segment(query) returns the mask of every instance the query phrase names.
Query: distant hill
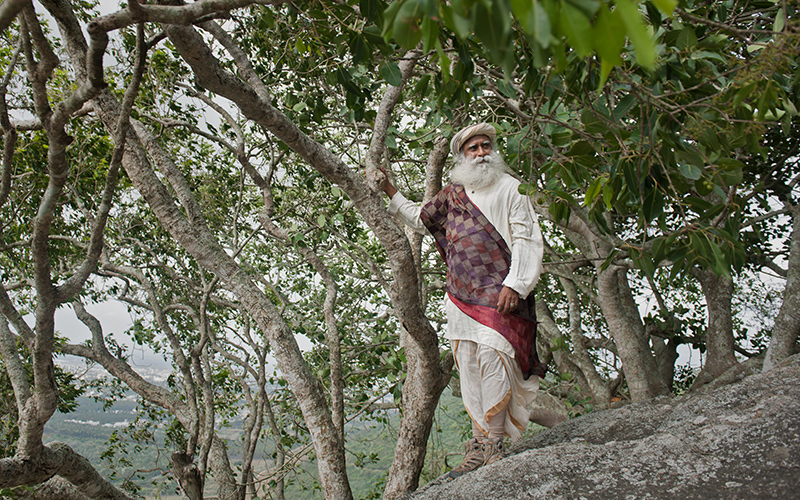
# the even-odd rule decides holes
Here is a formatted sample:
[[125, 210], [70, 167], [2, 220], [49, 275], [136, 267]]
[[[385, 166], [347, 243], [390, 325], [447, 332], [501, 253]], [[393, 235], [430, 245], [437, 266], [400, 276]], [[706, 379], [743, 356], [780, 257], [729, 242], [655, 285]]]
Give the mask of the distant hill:
[[[155, 429], [155, 440], [161, 451], [153, 443], [136, 445], [112, 438], [114, 431], [121, 431], [136, 419], [137, 401], [132, 393], [103, 411], [103, 400], [97, 401], [89, 397], [80, 397], [77, 411], [67, 414], [56, 413], [45, 428], [45, 442], [61, 441], [67, 444], [84, 456], [106, 477], [112, 477], [117, 484], [128, 478], [140, 488], [137, 493], [148, 498], [176, 498], [175, 483], [169, 475], [169, 455], [173, 450], [165, 449], [163, 429]], [[399, 417], [396, 411], [385, 412], [385, 423], [366, 420], [350, 423], [347, 428], [347, 454], [349, 478], [356, 499], [371, 499], [380, 498], [386, 473], [394, 455]], [[460, 462], [462, 455], [461, 443], [467, 438], [468, 419], [459, 398], [452, 396], [447, 389], [440, 402], [431, 436], [426, 467], [421, 479], [421, 484], [430, 481]], [[296, 473], [287, 478], [286, 497], [295, 500], [316, 500], [322, 497], [314, 485], [317, 472], [315, 463], [305, 462]], [[220, 432], [228, 440], [238, 440], [241, 421], [233, 421], [231, 427]], [[153, 369], [150, 378], [164, 380], [169, 372], [163, 369]], [[256, 470], [263, 470], [268, 467], [264, 454], [260, 452]], [[111, 461], [101, 456], [113, 457], [119, 462], [115, 472], [110, 467]], [[207, 486], [210, 497], [215, 494], [211, 483]], [[91, 373], [90, 378], [101, 374]]]

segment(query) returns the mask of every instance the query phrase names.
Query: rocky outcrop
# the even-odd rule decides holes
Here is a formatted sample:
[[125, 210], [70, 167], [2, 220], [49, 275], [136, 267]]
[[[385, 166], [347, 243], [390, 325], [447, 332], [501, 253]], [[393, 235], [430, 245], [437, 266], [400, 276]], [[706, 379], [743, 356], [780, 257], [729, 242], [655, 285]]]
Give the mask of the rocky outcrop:
[[512, 447], [510, 457], [453, 480], [440, 477], [406, 498], [415, 500], [610, 499], [678, 499], [682, 500], [737, 499], [800, 499], [800, 356], [794, 356], [778, 368], [767, 373], [750, 376], [734, 384], [701, 393], [629, 405], [621, 408], [594, 412], [559, 425]]

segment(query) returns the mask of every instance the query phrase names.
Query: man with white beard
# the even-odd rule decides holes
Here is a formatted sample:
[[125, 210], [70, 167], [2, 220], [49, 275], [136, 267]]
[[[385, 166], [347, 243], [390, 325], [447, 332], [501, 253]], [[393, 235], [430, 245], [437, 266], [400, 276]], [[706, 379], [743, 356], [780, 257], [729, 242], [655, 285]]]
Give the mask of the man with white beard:
[[506, 435], [513, 441], [519, 439], [527, 424], [529, 413], [526, 408], [534, 399], [545, 368], [537, 359], [535, 343], [536, 324], [534, 299], [531, 293], [542, 270], [543, 239], [530, 198], [519, 193], [519, 183], [495, 149], [496, 132], [491, 124], [481, 123], [467, 127], [456, 134], [450, 144], [455, 160], [450, 183], [431, 200], [421, 207], [408, 200], [385, 178], [381, 187], [390, 199], [389, 212], [420, 234], [433, 234], [438, 249], [447, 264], [446, 337], [450, 341], [459, 373], [462, 399], [472, 422], [473, 438], [469, 440], [463, 462], [448, 474], [454, 478], [505, 457], [503, 439]]

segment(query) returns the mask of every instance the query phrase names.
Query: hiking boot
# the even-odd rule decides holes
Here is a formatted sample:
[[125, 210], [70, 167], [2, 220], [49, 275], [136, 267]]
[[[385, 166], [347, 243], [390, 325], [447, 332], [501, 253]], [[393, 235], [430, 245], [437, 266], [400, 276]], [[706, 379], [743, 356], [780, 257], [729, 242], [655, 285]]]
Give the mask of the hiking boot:
[[467, 451], [461, 464], [451, 470], [448, 474], [450, 478], [456, 478], [464, 474], [472, 471], [484, 465], [485, 460], [484, 443], [476, 438], [472, 438], [467, 443]]
[[484, 448], [485, 464], [487, 465], [493, 463], [506, 457], [504, 444], [502, 436], [501, 438], [487, 439], [484, 444]]

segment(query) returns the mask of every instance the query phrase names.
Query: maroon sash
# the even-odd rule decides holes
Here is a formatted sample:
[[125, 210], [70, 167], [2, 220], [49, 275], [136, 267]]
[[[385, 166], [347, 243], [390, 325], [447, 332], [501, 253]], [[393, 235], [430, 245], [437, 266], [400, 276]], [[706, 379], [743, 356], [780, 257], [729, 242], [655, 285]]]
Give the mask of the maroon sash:
[[447, 264], [447, 289], [449, 297], [460, 310], [480, 323], [497, 331], [508, 340], [514, 349], [525, 379], [533, 375], [544, 377], [547, 368], [538, 360], [535, 341], [536, 329], [535, 301], [532, 294], [520, 302], [516, 310], [508, 314], [499, 314], [496, 309], [503, 281], [509, 272], [511, 256], [508, 246], [496, 229], [470, 200], [463, 186], [450, 183], [422, 208], [421, 220], [434, 238], [438, 249]]

